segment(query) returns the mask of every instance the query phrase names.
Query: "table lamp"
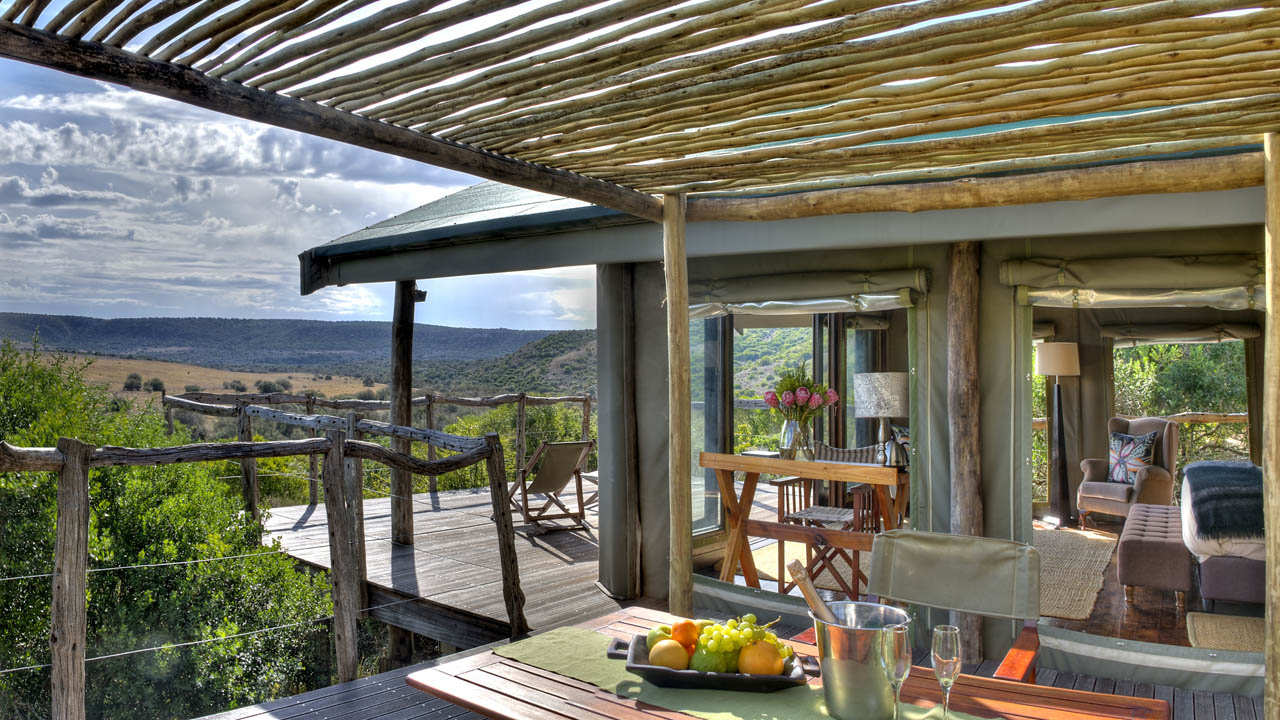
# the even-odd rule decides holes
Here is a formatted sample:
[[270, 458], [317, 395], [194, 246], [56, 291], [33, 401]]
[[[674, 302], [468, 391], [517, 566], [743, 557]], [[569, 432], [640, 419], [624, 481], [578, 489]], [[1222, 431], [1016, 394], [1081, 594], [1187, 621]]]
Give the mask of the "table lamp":
[[890, 442], [890, 418], [903, 417], [909, 415], [908, 400], [908, 374], [904, 372], [858, 373], [852, 376], [852, 385], [855, 416], [859, 418], [879, 418], [879, 448], [877, 452], [877, 463], [898, 467], [906, 466], [905, 452], [897, 442]]
[[1063, 376], [1078, 376], [1080, 372], [1078, 348], [1075, 342], [1043, 342], [1036, 348], [1036, 374], [1043, 376], [1054, 376], [1053, 412], [1055, 433], [1051, 443], [1050, 478], [1054, 489], [1051, 499], [1051, 510], [1060, 522], [1075, 521], [1070, 498], [1065, 451], [1065, 439], [1061, 389], [1059, 378]]

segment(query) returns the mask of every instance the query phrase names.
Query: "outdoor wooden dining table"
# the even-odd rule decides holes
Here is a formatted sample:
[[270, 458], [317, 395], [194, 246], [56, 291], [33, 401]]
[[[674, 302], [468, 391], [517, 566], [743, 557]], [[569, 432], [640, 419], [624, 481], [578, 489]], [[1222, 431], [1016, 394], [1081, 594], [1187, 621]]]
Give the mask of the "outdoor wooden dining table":
[[[407, 684], [489, 718], [508, 720], [592, 720], [608, 718], [680, 720], [694, 716], [618, 696], [593, 685], [484, 651], [467, 657], [409, 674]], [[983, 718], [1005, 718], [1009, 720], [1097, 720], [1121, 718], [1169, 718], [1169, 706], [1165, 700], [1128, 697], [961, 675], [954, 684], [951, 700], [952, 709]], [[605, 635], [626, 640], [657, 625], [678, 619], [662, 611], [631, 607], [579, 624]], [[914, 667], [902, 690], [903, 702], [931, 708], [941, 703], [941, 692], [930, 668]], [[792, 641], [790, 645], [801, 655], [817, 655], [815, 646]], [[816, 677], [810, 683], [821, 684]]]
[[[895, 530], [905, 499], [900, 469], [886, 466], [837, 462], [791, 460], [734, 454], [701, 452], [699, 462], [701, 467], [715, 470], [722, 505], [726, 513], [727, 542], [719, 579], [730, 583], [740, 566], [747, 585], [760, 588], [759, 578], [748, 540], [749, 536], [772, 538], [781, 541], [833, 546], [857, 552], [871, 551], [871, 533], [854, 532], [753, 519], [750, 514], [760, 474], [790, 475], [820, 481], [863, 483], [874, 486], [884, 528]], [[742, 472], [744, 476], [741, 493], [736, 492], [733, 472]], [[889, 487], [899, 487], [897, 500], [890, 498]]]

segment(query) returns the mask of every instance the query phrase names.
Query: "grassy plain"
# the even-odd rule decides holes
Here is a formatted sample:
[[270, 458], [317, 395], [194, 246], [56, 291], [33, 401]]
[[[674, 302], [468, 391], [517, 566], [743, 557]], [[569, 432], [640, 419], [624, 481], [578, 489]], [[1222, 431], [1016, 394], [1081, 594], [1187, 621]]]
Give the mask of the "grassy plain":
[[329, 397], [355, 394], [367, 389], [377, 391], [386, 386], [380, 383], [370, 387], [363, 385], [361, 378], [335, 375], [329, 376], [300, 371], [266, 373], [238, 372], [187, 364], [111, 356], [74, 354], [75, 358], [92, 361], [84, 375], [89, 383], [106, 385], [109, 390], [119, 396], [140, 399], [155, 395], [149, 392], [123, 392], [122, 387], [127, 375], [135, 372], [142, 376], [144, 383], [153, 378], [160, 378], [169, 394], [182, 394], [186, 385], [195, 385], [208, 392], [232, 392], [223, 388], [223, 383], [239, 380], [247, 387], [249, 392], [255, 392], [254, 383], [261, 380], [275, 381], [283, 377], [291, 382], [294, 394], [315, 391]]

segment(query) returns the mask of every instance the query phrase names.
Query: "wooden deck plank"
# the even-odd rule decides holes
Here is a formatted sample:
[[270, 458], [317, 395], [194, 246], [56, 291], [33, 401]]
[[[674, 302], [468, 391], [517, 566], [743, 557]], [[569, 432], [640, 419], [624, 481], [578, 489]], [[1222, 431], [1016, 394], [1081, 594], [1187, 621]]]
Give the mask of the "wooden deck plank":
[[[416, 495], [413, 505], [415, 544], [411, 546], [391, 542], [390, 499], [366, 497], [364, 510], [370, 607], [396, 603], [373, 611], [376, 618], [463, 648], [490, 642], [508, 633], [495, 526], [491, 520], [488, 494], [466, 490]], [[597, 589], [599, 546], [593, 530], [533, 532], [533, 528], [517, 526], [516, 546], [527, 618], [534, 629], [547, 629], [616, 610], [620, 605]], [[274, 508], [266, 519], [264, 542], [278, 541], [292, 557], [320, 569], [329, 569], [328, 530], [323, 505]], [[595, 525], [595, 513], [588, 513], [588, 525]]]

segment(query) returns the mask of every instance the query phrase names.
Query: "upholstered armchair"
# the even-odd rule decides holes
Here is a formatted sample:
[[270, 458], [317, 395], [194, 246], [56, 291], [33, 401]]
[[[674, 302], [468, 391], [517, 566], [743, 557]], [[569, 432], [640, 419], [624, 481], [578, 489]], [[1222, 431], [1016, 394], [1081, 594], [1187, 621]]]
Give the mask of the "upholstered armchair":
[[1138, 436], [1154, 431], [1158, 432], [1153, 454], [1153, 462], [1138, 471], [1133, 485], [1108, 481], [1108, 458], [1087, 458], [1082, 461], [1083, 480], [1078, 489], [1077, 499], [1080, 527], [1086, 528], [1086, 518], [1090, 513], [1095, 512], [1127, 518], [1130, 508], [1136, 504], [1168, 505], [1172, 503], [1179, 437], [1179, 424], [1157, 417], [1140, 418], [1131, 420], [1115, 417], [1108, 421], [1108, 438], [1113, 431]]

